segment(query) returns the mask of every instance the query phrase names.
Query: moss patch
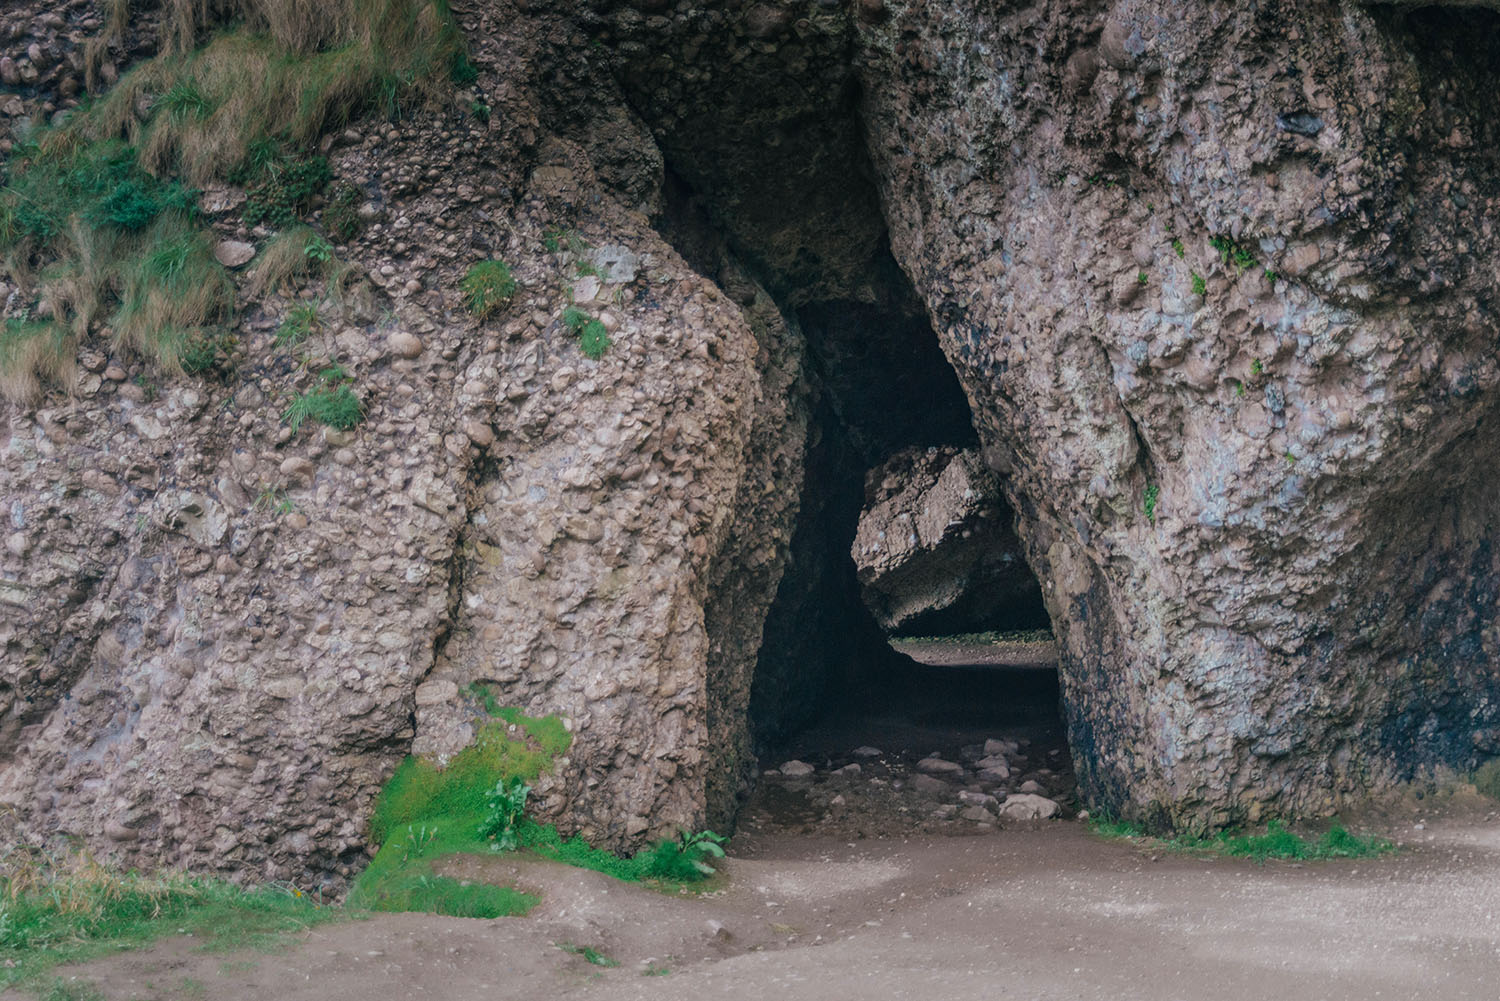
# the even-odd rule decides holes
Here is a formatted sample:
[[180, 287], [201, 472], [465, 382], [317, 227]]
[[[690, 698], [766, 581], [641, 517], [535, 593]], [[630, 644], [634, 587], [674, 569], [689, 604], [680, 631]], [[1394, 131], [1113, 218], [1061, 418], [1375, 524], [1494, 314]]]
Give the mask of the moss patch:
[[1318, 838], [1310, 840], [1288, 829], [1279, 821], [1271, 821], [1263, 833], [1225, 831], [1212, 836], [1180, 835], [1164, 838], [1149, 836], [1137, 825], [1104, 817], [1090, 820], [1090, 829], [1101, 836], [1135, 841], [1166, 850], [1250, 859], [1262, 863], [1271, 860], [1319, 861], [1338, 859], [1373, 858], [1395, 853], [1398, 848], [1389, 840], [1375, 836], [1359, 836], [1336, 824]]

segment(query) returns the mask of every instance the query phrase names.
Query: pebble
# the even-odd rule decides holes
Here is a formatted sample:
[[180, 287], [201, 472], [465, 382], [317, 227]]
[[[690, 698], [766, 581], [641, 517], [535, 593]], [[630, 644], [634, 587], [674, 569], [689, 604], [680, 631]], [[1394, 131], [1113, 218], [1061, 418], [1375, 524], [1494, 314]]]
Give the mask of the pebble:
[[868, 759], [881, 757], [883, 753], [880, 749], [868, 745], [864, 745], [854, 749], [851, 753], [854, 757], [862, 759]]
[[1045, 793], [1046, 791], [1040, 784], [1033, 780], [1027, 780], [1020, 785], [1018, 791], [1023, 794], [1029, 794], [1040, 795]]
[[392, 352], [397, 356], [402, 358], [411, 359], [418, 357], [424, 349], [423, 341], [415, 335], [405, 331], [395, 331], [388, 337], [388, 344]]
[[1019, 745], [1013, 740], [989, 739], [984, 742], [983, 750], [986, 756], [1005, 755], [1013, 756], [1019, 753]]
[[793, 760], [781, 764], [780, 773], [785, 776], [795, 778], [808, 776], [814, 773], [816, 769], [811, 764], [798, 760]]

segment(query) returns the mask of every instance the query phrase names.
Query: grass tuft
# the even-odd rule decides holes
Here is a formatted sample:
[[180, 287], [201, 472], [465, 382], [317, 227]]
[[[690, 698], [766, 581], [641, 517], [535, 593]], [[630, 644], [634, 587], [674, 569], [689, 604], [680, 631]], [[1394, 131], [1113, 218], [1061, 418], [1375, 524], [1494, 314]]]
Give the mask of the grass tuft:
[[478, 318], [486, 318], [509, 304], [516, 290], [516, 282], [508, 266], [500, 260], [489, 260], [477, 263], [468, 270], [460, 285], [466, 307]]

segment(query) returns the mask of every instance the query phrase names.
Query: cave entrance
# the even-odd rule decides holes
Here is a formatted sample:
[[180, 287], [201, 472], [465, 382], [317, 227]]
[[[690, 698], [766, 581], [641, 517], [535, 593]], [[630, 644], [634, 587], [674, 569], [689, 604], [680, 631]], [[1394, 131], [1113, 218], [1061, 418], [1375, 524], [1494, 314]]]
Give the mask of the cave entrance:
[[983, 460], [969, 404], [905, 275], [886, 257], [874, 286], [882, 290], [874, 302], [820, 302], [795, 310], [817, 373], [820, 395], [810, 441], [802, 507], [788, 568], [766, 626], [752, 697], [750, 723], [763, 773], [741, 815], [742, 832], [789, 827], [843, 836], [889, 836], [968, 829], [995, 822], [1011, 794], [1041, 795], [1071, 809], [1074, 783], [1061, 719], [1056, 652], [1039, 584], [1027, 564], [1002, 483]]

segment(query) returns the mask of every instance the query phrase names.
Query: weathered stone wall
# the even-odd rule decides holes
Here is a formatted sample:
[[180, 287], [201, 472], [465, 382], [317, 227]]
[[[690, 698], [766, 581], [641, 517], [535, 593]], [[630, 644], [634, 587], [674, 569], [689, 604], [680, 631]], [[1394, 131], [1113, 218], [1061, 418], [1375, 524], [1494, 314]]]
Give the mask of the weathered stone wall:
[[[602, 75], [570, 61], [586, 41], [565, 23], [499, 6], [465, 14], [481, 76], [474, 91], [401, 125], [372, 122], [333, 138], [334, 173], [365, 192], [366, 232], [339, 252], [361, 275], [297, 359], [273, 335], [297, 294], [242, 299], [235, 371], [224, 381], [164, 377], [99, 337], [84, 351], [75, 381], [33, 409], [1, 404], [0, 472], [7, 501], [0, 590], [0, 793], [14, 837], [75, 836], [127, 858], [339, 884], [362, 862], [371, 800], [406, 752], [445, 753], [461, 747], [473, 708], [458, 686], [493, 681], [503, 702], [566, 717], [575, 742], [540, 804], [548, 816], [615, 848], [728, 814], [747, 768], [747, 700], [764, 614], [777, 587], [797, 507], [807, 406], [802, 341], [751, 279], [720, 276], [737, 301], [688, 267], [639, 214], [661, 203], [662, 156]], [[349, 371], [368, 415], [352, 432], [286, 428], [280, 415], [317, 369], [335, 360]], [[457, 284], [470, 262], [494, 256], [510, 262], [521, 287], [506, 315], [480, 324], [463, 311]], [[588, 360], [558, 318], [570, 302], [602, 319], [615, 343], [599, 362]], [[233, 213], [212, 211], [222, 236], [255, 240]], [[468, 112], [480, 97], [497, 110], [487, 122]]]
[[[1496, 120], [1483, 109], [1496, 84], [1495, 15], [1426, 11], [1411, 17], [1350, 5], [1173, 3], [1118, 2], [1103, 17], [1069, 3], [898, 5], [863, 37], [866, 124], [897, 256], [930, 306], [945, 348], [974, 402], [981, 435], [1009, 482], [1062, 644], [1065, 693], [1077, 764], [1090, 796], [1133, 814], [1176, 823], [1227, 822], [1270, 811], [1321, 812], [1427, 767], [1465, 768], [1499, 749], [1493, 548], [1496, 386]], [[1240, 270], [1209, 245], [1214, 236], [1235, 239], [1256, 263]]]

